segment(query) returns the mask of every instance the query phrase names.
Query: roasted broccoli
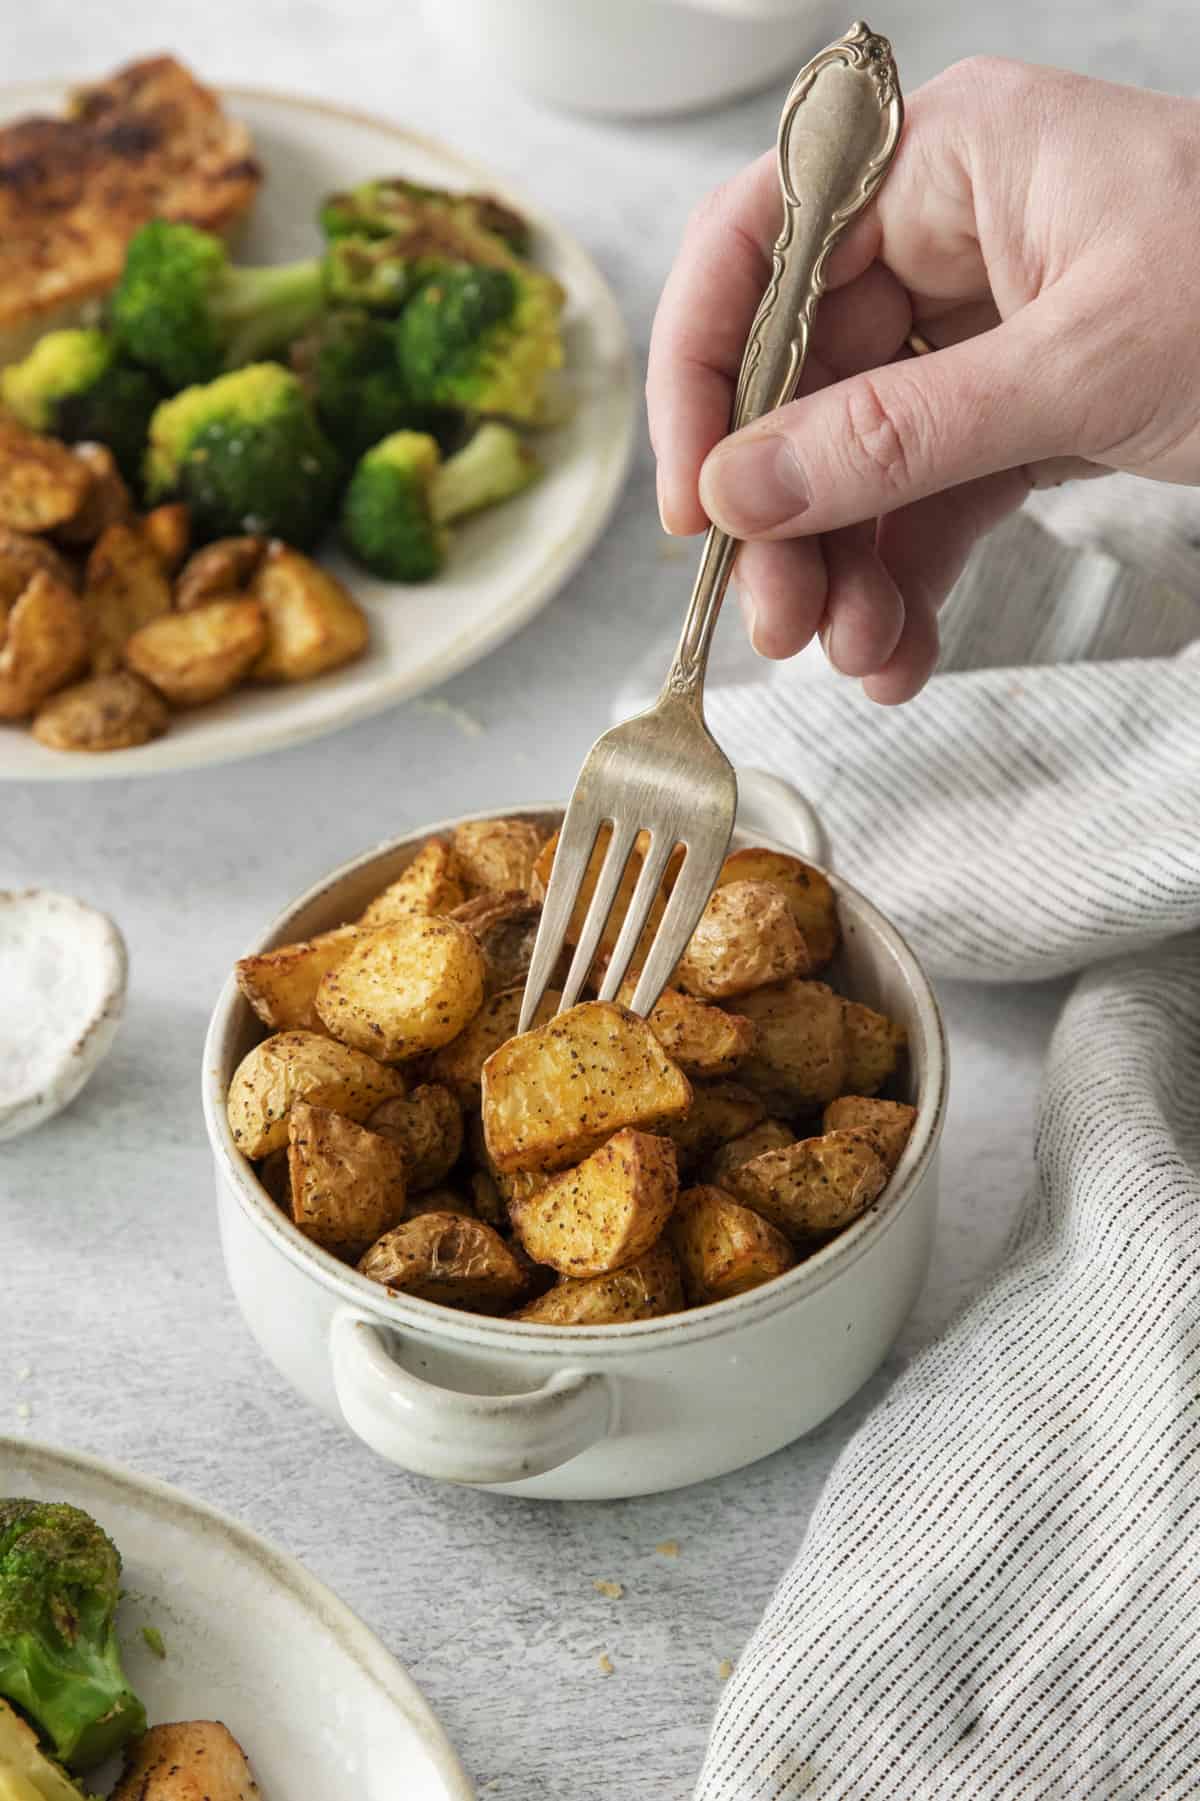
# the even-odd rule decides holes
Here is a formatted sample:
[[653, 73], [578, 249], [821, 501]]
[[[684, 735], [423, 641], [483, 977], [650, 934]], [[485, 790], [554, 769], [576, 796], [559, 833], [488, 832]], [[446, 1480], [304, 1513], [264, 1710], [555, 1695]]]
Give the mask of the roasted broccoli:
[[447, 220], [462, 234], [486, 233], [499, 239], [520, 256], [528, 251], [530, 234], [527, 222], [507, 205], [488, 195], [453, 192], [427, 187], [399, 178], [371, 180], [347, 192], [331, 195], [321, 208], [320, 223], [330, 241], [350, 235], [365, 237], [416, 236]]
[[146, 1728], [146, 1714], [123, 1673], [114, 1623], [122, 1561], [116, 1548], [91, 1516], [68, 1504], [15, 1499], [0, 1501], [0, 1693], [22, 1711], [41, 1734], [53, 1756], [72, 1771], [88, 1771]]
[[5, 369], [0, 377], [0, 398], [9, 411], [30, 429], [55, 435], [69, 442], [96, 441], [109, 446], [126, 481], [136, 482], [146, 441], [150, 417], [162, 394], [147, 372], [122, 361], [111, 338], [98, 329], [72, 328], [50, 332], [39, 339], [24, 360]]
[[393, 239], [347, 236], [333, 242], [325, 256], [325, 284], [328, 302], [333, 307], [350, 307], [385, 314], [397, 314], [428, 272], [427, 264], [410, 259], [404, 246]]
[[537, 460], [509, 426], [492, 423], [481, 426], [463, 449], [443, 461], [433, 436], [409, 431], [396, 432], [368, 451], [358, 463], [343, 499], [342, 530], [347, 547], [368, 569], [383, 577], [412, 583], [435, 576], [444, 563], [449, 541], [446, 526], [454, 520], [507, 499], [528, 485], [540, 471]]
[[396, 342], [401, 372], [415, 401], [531, 423], [539, 419], [547, 374], [564, 363], [559, 325], [562, 294], [554, 280], [536, 271], [456, 268], [426, 282], [407, 305], [396, 323]]
[[129, 244], [122, 273], [109, 305], [110, 328], [126, 357], [157, 375], [171, 392], [251, 362], [281, 348], [306, 328], [324, 304], [324, 271], [321, 257], [265, 269], [233, 267], [223, 241], [190, 225], [158, 220], [141, 227]]
[[350, 464], [370, 446], [402, 427], [435, 435], [443, 451], [454, 447], [462, 432], [460, 416], [413, 404], [399, 369], [392, 324], [349, 309], [331, 311], [291, 347], [291, 362], [312, 400], [321, 427]]
[[340, 480], [340, 460], [316, 420], [298, 376], [277, 364], [262, 363], [228, 373], [205, 385], [191, 387], [161, 404], [152, 416], [145, 472], [147, 494], [152, 504], [169, 499], [186, 500], [197, 540], [245, 534], [277, 535], [302, 550], [312, 545], [333, 517]]

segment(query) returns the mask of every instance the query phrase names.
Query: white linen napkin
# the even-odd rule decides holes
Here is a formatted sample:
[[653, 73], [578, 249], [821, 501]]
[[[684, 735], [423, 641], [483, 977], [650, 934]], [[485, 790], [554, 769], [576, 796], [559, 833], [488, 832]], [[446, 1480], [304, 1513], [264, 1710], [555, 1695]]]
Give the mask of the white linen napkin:
[[1003, 1266], [944, 1335], [915, 1358], [836, 1464], [797, 1556], [723, 1693], [696, 1801], [775, 1801], [800, 1796], [852, 1801], [1179, 1801], [1200, 1793], [1200, 1255], [1200, 653], [1183, 647], [1200, 635], [1200, 495], [1117, 477], [1042, 496], [984, 546], [947, 610], [943, 671], [910, 707], [881, 710], [807, 659], [749, 680], [746, 666], [709, 696], [709, 720], [733, 760], [784, 775], [816, 805], [830, 834], [835, 864], [893, 917], [932, 973], [999, 983], [1084, 970], [1054, 1036], [1041, 1099], [1034, 1188]]

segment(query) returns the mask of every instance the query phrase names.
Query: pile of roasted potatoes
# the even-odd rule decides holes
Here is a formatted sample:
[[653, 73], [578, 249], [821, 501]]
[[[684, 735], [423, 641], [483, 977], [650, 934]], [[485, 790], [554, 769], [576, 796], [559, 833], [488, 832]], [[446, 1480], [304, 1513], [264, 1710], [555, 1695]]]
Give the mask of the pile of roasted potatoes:
[[54, 750], [102, 752], [138, 746], [166, 732], [172, 713], [213, 701], [248, 681], [274, 683], [306, 681], [359, 656], [368, 641], [367, 617], [328, 570], [285, 544], [248, 536], [211, 543], [190, 556], [188, 509], [173, 503], [139, 515], [109, 450], [99, 445], [66, 445], [0, 417], [0, 721], [29, 721], [35, 738]]
[[[526, 819], [475, 820], [427, 842], [402, 874], [350, 924], [239, 962], [238, 986], [270, 1033], [242, 1059], [226, 1097], [232, 1135], [277, 1205], [312, 1242], [391, 1290], [458, 1308], [548, 1325], [593, 1326], [650, 1318], [731, 1298], [785, 1273], [860, 1215], [880, 1197], [909, 1137], [915, 1109], [882, 1093], [895, 1076], [906, 1036], [898, 1024], [817, 980], [840, 940], [836, 899], [824, 875], [794, 857], [763, 848], [732, 852], [671, 985], [645, 1020], [618, 1004], [588, 1000], [556, 1016], [553, 990], [534, 1029], [515, 1037], [521, 997], [556, 844]], [[600, 945], [594, 978], [613, 944], [639, 872], [635, 849]], [[568, 939], [574, 940], [604, 858], [599, 841]]]

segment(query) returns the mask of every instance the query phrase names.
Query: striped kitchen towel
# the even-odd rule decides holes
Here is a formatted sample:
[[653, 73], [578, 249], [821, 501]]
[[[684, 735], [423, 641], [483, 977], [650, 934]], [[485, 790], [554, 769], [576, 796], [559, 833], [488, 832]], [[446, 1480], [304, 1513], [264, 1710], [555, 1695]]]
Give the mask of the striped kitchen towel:
[[836, 1464], [800, 1549], [724, 1693], [697, 1791], [698, 1801], [1009, 1801], [1179, 1801], [1200, 1795], [1200, 791], [1200, 645], [1200, 499], [1196, 494], [1118, 478], [1043, 497], [985, 546], [947, 611], [943, 670], [915, 704], [889, 712], [863, 701], [856, 685], [792, 666], [720, 687], [709, 698], [712, 727], [734, 760], [783, 774], [818, 806], [839, 868], [891, 914], [933, 973], [996, 983], [1083, 971], [1054, 1036], [1040, 1104], [1034, 1188], [1002, 1267], [943, 1336], [916, 1356]]

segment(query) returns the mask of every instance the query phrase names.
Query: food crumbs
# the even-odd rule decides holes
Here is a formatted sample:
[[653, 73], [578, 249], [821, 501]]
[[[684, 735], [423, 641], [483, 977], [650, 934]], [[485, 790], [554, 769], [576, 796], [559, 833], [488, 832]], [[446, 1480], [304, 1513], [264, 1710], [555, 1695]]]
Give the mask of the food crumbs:
[[167, 1655], [165, 1644], [161, 1634], [157, 1628], [148, 1625], [142, 1628], [142, 1638], [153, 1654], [161, 1660], [165, 1660]]
[[718, 1666], [718, 1676], [723, 1681], [728, 1680], [731, 1676], [733, 1672], [734, 1666], [732, 1661], [728, 1659], [722, 1659]]
[[620, 1599], [624, 1592], [622, 1583], [600, 1579], [594, 1579], [593, 1586], [596, 1592], [613, 1600]]
[[597, 1659], [597, 1663], [601, 1674], [605, 1676], [610, 1676], [615, 1673], [613, 1664], [607, 1653], [601, 1653]]
[[680, 1553], [680, 1547], [678, 1541], [672, 1540], [667, 1540], [656, 1544], [655, 1549], [659, 1555], [671, 1558], [677, 1558]]

